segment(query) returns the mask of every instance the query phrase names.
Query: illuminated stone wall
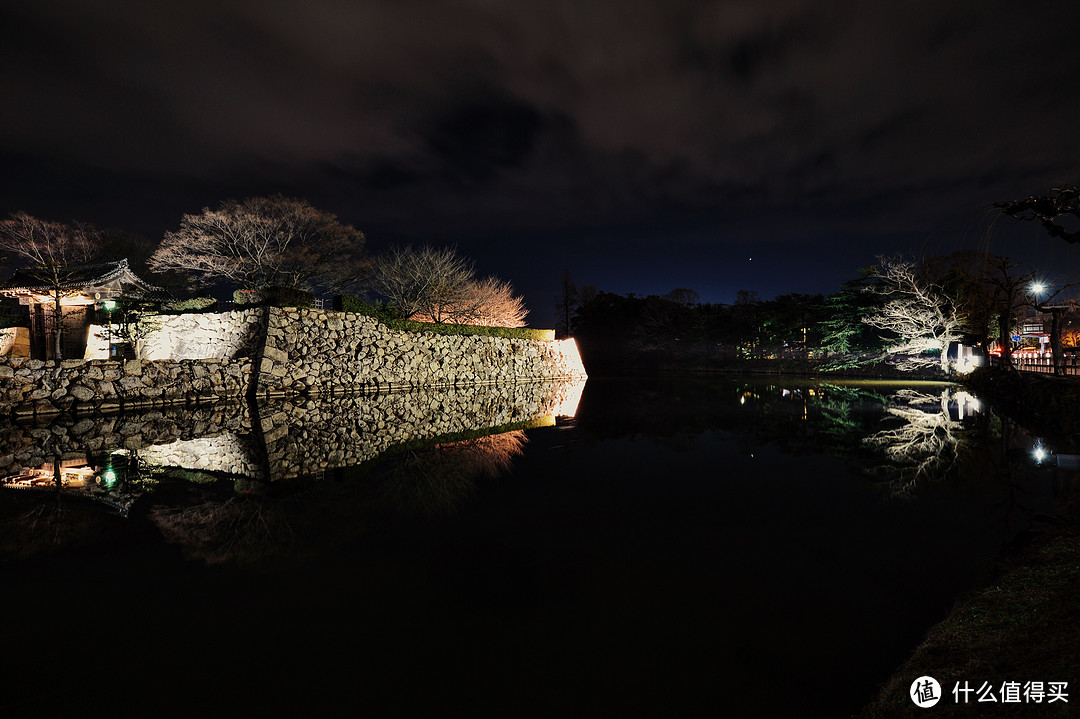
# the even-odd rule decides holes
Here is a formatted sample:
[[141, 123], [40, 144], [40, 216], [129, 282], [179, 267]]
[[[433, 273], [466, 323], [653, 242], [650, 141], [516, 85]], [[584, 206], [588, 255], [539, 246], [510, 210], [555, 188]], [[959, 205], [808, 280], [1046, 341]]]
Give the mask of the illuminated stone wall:
[[367, 315], [312, 309], [270, 308], [265, 347], [259, 362], [260, 391], [271, 394], [318, 393], [322, 394], [498, 384], [586, 377], [574, 340], [552, 341], [513, 339], [466, 335], [443, 335], [392, 330]]
[[104, 359], [72, 359], [58, 363], [20, 358], [0, 359], [0, 413], [45, 416], [61, 412], [81, 413], [178, 404], [199, 404], [216, 398], [245, 396], [343, 395], [407, 389], [501, 385], [586, 377], [574, 340], [550, 341], [395, 331], [367, 316], [347, 312], [286, 308], [258, 308], [237, 312], [161, 318], [162, 326], [143, 340], [141, 349], [154, 360], [111, 361]]
[[252, 369], [250, 361], [241, 360], [226, 362], [214, 359], [151, 362], [95, 360], [64, 360], [60, 363], [24, 358], [9, 358], [0, 362], [0, 408], [17, 416], [45, 416], [62, 412], [83, 413], [179, 404], [199, 404], [224, 398], [243, 396], [250, 384]]

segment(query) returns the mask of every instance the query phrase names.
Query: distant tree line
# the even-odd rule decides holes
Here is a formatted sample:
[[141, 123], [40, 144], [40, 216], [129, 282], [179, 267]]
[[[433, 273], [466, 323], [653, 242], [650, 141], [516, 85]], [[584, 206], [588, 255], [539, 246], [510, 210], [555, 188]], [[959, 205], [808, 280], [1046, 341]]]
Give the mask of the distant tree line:
[[752, 291], [740, 289], [733, 304], [701, 303], [693, 291], [682, 287], [662, 296], [619, 295], [603, 292], [575, 305], [570, 324], [588, 367], [603, 372], [634, 368], [708, 369], [759, 361], [825, 371], [850, 371], [887, 361], [900, 370], [948, 369], [946, 359], [950, 344], [960, 342], [986, 350], [994, 344], [1002, 350], [1001, 364], [1008, 367], [1013, 332], [1021, 313], [1032, 308], [1054, 317], [1050, 340], [1057, 368], [1067, 338], [1062, 330], [1064, 317], [1077, 308], [1059, 298], [1071, 285], [1062, 281], [1037, 293], [1033, 288], [1034, 273], [1021, 273], [1009, 259], [981, 253], [962, 252], [918, 261], [900, 257], [882, 258], [832, 295], [788, 293], [763, 301]]

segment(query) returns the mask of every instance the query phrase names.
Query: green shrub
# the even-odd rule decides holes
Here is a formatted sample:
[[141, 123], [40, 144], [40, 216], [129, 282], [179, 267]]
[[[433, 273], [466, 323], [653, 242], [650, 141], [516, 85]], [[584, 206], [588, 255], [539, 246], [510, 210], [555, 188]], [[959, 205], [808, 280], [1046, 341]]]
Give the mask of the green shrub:
[[203, 312], [216, 306], [217, 300], [209, 297], [198, 297], [185, 300], [175, 300], [164, 303], [161, 307], [162, 312], [175, 313]]
[[402, 331], [423, 332], [446, 335], [463, 335], [486, 336], [515, 339], [543, 340], [550, 339], [550, 331], [524, 328], [486, 327], [462, 324], [428, 323], [402, 319], [398, 316], [393, 306], [380, 303], [370, 304], [359, 298], [345, 295], [334, 305], [342, 310], [375, 318], [389, 328]]

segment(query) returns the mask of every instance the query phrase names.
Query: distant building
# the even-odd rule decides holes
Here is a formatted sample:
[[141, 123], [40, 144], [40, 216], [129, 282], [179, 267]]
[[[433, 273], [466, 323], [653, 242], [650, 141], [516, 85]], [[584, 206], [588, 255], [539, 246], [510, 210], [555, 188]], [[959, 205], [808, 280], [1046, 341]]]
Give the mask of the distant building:
[[[167, 293], [137, 277], [131, 270], [126, 260], [73, 267], [64, 271], [64, 279], [59, 288], [61, 296], [62, 346], [62, 358], [83, 358], [86, 349], [89, 327], [97, 311], [106, 308], [106, 301], [120, 302], [125, 294], [134, 292], [143, 297], [151, 296], [168, 299]], [[10, 280], [0, 285], [0, 295], [15, 299], [28, 310], [30, 326], [29, 356], [38, 359], [55, 359], [56, 314], [54, 310], [54, 286], [41, 281], [41, 277], [26, 271], [18, 271]]]

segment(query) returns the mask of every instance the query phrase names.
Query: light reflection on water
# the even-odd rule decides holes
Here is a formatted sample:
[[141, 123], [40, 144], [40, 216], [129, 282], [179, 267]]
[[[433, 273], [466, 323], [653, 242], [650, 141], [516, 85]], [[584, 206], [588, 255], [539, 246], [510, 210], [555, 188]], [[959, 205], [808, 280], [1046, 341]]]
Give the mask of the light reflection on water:
[[[326, 655], [352, 647], [339, 671], [304, 677], [316, 690], [333, 697], [343, 677], [364, 674], [370, 693], [397, 691], [424, 675], [445, 701], [481, 678], [506, 709], [565, 710], [561, 697], [580, 696], [577, 712], [693, 708], [752, 716], [793, 715], [824, 702], [840, 717], [857, 709], [1031, 512], [1047, 510], [1055, 493], [1076, 485], [1067, 448], [1043, 444], [960, 388], [942, 384], [776, 382], [713, 378], [630, 382], [592, 380], [585, 388], [524, 386], [502, 396], [483, 390], [212, 408], [182, 414], [160, 413], [5, 430], [0, 449], [10, 476], [23, 476], [0, 494], [4, 520], [3, 549], [23, 582], [6, 585], [20, 606], [56, 607], [54, 596], [34, 582], [38, 569], [71, 555], [49, 582], [77, 573], [83, 588], [127, 607], [132, 623], [166, 616], [166, 636], [199, 636], [223, 626], [189, 620], [225, 602], [245, 607], [245, 626], [275, 623], [274, 654], [307, 653], [316, 634]], [[258, 668], [268, 690], [275, 674], [261, 634], [224, 622], [236, 642], [222, 649], [222, 660]], [[130, 515], [123, 520], [78, 501], [93, 496]], [[837, 678], [849, 689], [839, 700], [829, 687]], [[275, 624], [286, 606], [294, 629]], [[39, 485], [18, 493], [13, 484]]]

